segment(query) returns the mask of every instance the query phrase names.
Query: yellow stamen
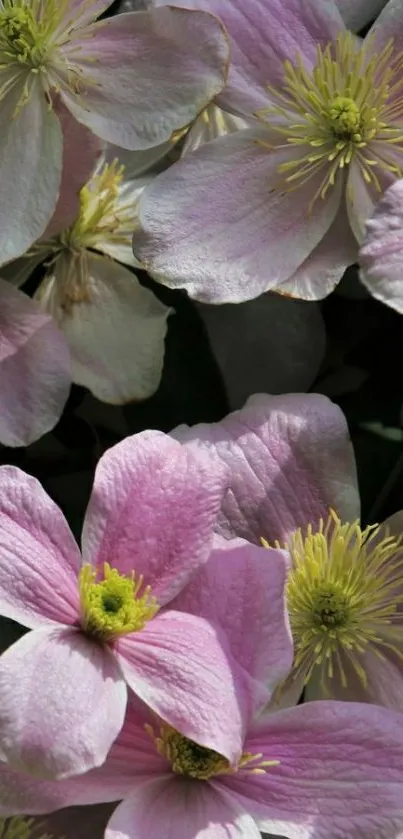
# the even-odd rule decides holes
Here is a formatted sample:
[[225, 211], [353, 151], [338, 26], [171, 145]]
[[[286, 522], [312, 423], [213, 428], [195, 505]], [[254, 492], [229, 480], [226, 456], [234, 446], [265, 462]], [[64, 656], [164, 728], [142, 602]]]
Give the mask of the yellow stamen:
[[287, 583], [287, 602], [295, 650], [295, 656], [292, 674], [294, 679], [303, 673], [307, 684], [315, 667], [319, 669], [322, 687], [325, 691], [329, 689], [328, 681], [337, 673], [343, 685], [348, 685], [344, 664], [348, 661], [365, 687], [368, 681], [362, 662], [362, 655], [369, 647], [381, 659], [389, 650], [403, 661], [403, 651], [401, 647], [403, 612], [403, 591], [401, 583], [403, 576], [403, 537], [397, 538], [387, 535], [380, 539], [378, 525], [369, 526], [362, 530], [358, 522], [343, 524], [333, 510], [325, 524], [322, 519], [316, 533], [309, 524], [305, 534], [300, 528], [291, 536], [287, 546], [292, 558], [292, 566]]
[[[280, 761], [261, 761], [262, 754], [243, 753], [237, 768], [232, 767], [226, 758], [215, 751], [204, 747], [185, 737], [165, 723], [160, 727], [159, 734], [156, 735], [152, 726], [146, 724], [145, 729], [154, 742], [158, 753], [169, 760], [172, 766], [172, 770], [177, 774], [184, 775], [201, 780], [208, 780], [212, 777], [223, 774], [232, 774], [242, 769], [256, 774], [265, 773], [267, 767], [278, 765]], [[253, 762], [254, 766], [248, 767]]]
[[[295, 63], [285, 61], [283, 86], [279, 90], [267, 84], [267, 89], [273, 104], [257, 112], [256, 116], [285, 137], [285, 144], [296, 148], [295, 159], [279, 165], [280, 187], [294, 188], [316, 175], [322, 176], [311, 206], [317, 198], [323, 197], [354, 159], [364, 180], [377, 190], [381, 190], [379, 178], [373, 168], [402, 177], [402, 171], [392, 152], [397, 148], [403, 152], [403, 61], [394, 57], [392, 39], [379, 54], [373, 54], [371, 42], [367, 40], [360, 49], [357, 45], [357, 40], [350, 32], [340, 33], [334, 44], [330, 44], [325, 48], [317, 47], [317, 62], [311, 73], [305, 68], [302, 58], [297, 57]], [[383, 150], [379, 150], [379, 143], [385, 144]], [[256, 141], [265, 147], [264, 142]]]
[[[43, 825], [35, 819], [22, 816], [16, 816], [6, 819], [0, 817], [0, 839], [30, 839], [35, 836], [35, 839], [57, 839], [49, 833], [39, 833]], [[63, 839], [63, 837], [58, 838]]]
[[115, 569], [111, 568], [109, 564], [105, 562], [103, 579], [99, 581], [95, 570], [89, 565], [84, 565], [79, 574], [79, 582], [82, 628], [90, 635], [103, 642], [113, 641], [120, 636], [141, 630], [148, 621], [153, 618], [159, 608], [157, 601], [151, 594], [151, 586], [146, 586], [140, 594], [143, 584], [143, 578], [141, 574], [136, 581], [134, 572], [129, 576], [122, 575]]

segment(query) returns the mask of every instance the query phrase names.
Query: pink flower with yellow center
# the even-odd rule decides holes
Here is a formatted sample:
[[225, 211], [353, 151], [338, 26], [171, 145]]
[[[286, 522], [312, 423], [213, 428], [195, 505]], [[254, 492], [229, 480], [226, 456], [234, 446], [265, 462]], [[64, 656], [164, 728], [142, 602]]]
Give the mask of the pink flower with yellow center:
[[237, 302], [252, 298], [269, 289], [307, 299], [322, 299], [334, 288], [348, 264], [355, 261], [365, 222], [382, 193], [391, 182], [401, 176], [403, 161], [403, 68], [401, 54], [403, 35], [403, 9], [390, 0], [363, 42], [347, 31], [336, 5], [312, 0], [252, 0], [247, 6], [239, 0], [198, 0], [188, 3], [194, 8], [208, 8], [223, 21], [230, 35], [232, 62], [227, 86], [216, 101], [226, 110], [253, 121], [251, 127], [218, 139], [191, 154], [159, 177], [145, 192], [140, 205], [141, 230], [134, 237], [134, 252], [157, 278], [171, 286], [185, 287], [194, 298], [214, 303]]

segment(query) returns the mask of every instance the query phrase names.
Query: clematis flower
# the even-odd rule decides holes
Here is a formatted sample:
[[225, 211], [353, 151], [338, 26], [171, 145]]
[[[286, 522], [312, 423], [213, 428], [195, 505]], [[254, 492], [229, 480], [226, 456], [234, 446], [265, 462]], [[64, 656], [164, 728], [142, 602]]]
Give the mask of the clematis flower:
[[312, 395], [256, 396], [249, 400], [244, 408], [225, 418], [221, 423], [177, 428], [174, 435], [193, 450], [208, 451], [231, 470], [231, 482], [222, 504], [218, 533], [227, 538], [238, 536], [259, 543], [287, 546], [291, 559], [287, 585], [287, 600], [295, 652], [292, 672], [273, 701], [288, 705], [297, 701], [305, 687], [305, 699], [330, 698], [373, 702], [403, 710], [403, 595], [401, 583], [403, 572], [403, 513], [397, 514], [380, 526], [359, 527], [359, 499], [354, 458], [345, 420], [339, 408], [323, 396]]
[[207, 7], [223, 21], [230, 35], [232, 61], [227, 85], [216, 101], [220, 107], [248, 120], [255, 118], [252, 127], [208, 143], [159, 176], [143, 194], [140, 204], [141, 229], [134, 234], [134, 252], [154, 276], [171, 287], [184, 287], [195, 299], [213, 303], [238, 302], [250, 299], [269, 289], [310, 300], [323, 298], [334, 288], [348, 264], [355, 262], [366, 222], [384, 189], [402, 174], [403, 159], [403, 78], [401, 60], [403, 29], [403, 9], [390, 0], [361, 45], [345, 27], [335, 3], [316, 0], [253, 0], [246, 6], [242, 0], [198, 0], [190, 5]]
[[118, 159], [108, 164], [103, 157], [93, 175], [80, 192], [80, 211], [73, 224], [53, 239], [44, 239], [35, 244], [24, 258], [16, 262], [12, 278], [10, 265], [7, 276], [18, 286], [25, 281], [35, 265], [44, 261], [47, 266], [45, 276], [34, 295], [43, 309], [52, 316], [66, 337], [71, 352], [73, 381], [87, 387], [101, 400], [118, 404], [151, 396], [158, 387], [162, 372], [167, 318], [172, 310], [163, 305], [154, 294], [139, 283], [135, 275], [123, 266], [140, 267], [133, 255], [131, 245], [132, 232], [137, 220], [137, 206], [140, 195], [149, 178], [124, 179], [124, 166], [119, 166]]
[[233, 659], [222, 631], [203, 618], [166, 608], [210, 555], [213, 528], [226, 482], [225, 470], [217, 470], [207, 455], [193, 455], [163, 433], [148, 431], [125, 440], [103, 455], [97, 469], [82, 533], [82, 557], [62, 514], [35, 479], [12, 467], [1, 468], [0, 529], [0, 613], [32, 629], [0, 657], [0, 757], [14, 767], [45, 777], [64, 778], [102, 764], [124, 721], [128, 686], [171, 725], [204, 746], [222, 752], [230, 762], [238, 759], [253, 695], [260, 691], [262, 703], [267, 701], [267, 692]]
[[360, 279], [371, 294], [400, 313], [403, 313], [403, 283], [402, 279], [403, 251], [402, 221], [403, 217], [403, 180], [399, 180], [387, 190], [377, 206], [373, 215], [367, 222], [365, 238], [359, 253], [360, 273]]
[[65, 106], [76, 120], [102, 139], [130, 149], [144, 149], [168, 140], [172, 132], [188, 124], [225, 84], [228, 59], [228, 45], [218, 20], [204, 12], [194, 13], [169, 7], [119, 16], [93, 22], [110, 4], [110, 0], [91, 0], [83, 5], [74, 0], [2, 0], [0, 7], [0, 111], [2, 127], [1, 144], [1, 213], [0, 261], [4, 263], [18, 256], [43, 234], [55, 207], [60, 186], [63, 142], [61, 125], [54, 106], [55, 98]]
[[61, 415], [70, 390], [71, 372], [69, 349], [62, 333], [50, 317], [41, 310], [36, 302], [4, 281], [0, 279], [0, 442], [8, 446], [26, 446], [33, 442], [55, 426]]
[[[324, 702], [310, 703], [260, 717], [252, 723], [245, 737], [242, 755], [236, 766], [230, 766], [224, 757], [191, 741], [152, 714], [145, 706], [134, 700], [130, 703], [124, 727], [103, 765], [81, 777], [81, 798], [93, 799], [95, 787], [104, 788], [105, 799], [119, 791], [120, 802], [105, 828], [105, 839], [160, 839], [164, 837], [186, 839], [260, 839], [260, 830], [292, 839], [338, 839], [343, 836], [358, 836], [362, 839], [400, 839], [403, 826], [403, 807], [400, 793], [403, 775], [403, 738], [400, 714], [383, 708], [357, 703]], [[0, 779], [4, 793], [18, 782], [7, 767], [0, 765]], [[45, 782], [31, 779], [30, 795], [41, 799]], [[64, 789], [67, 798], [79, 779], [47, 783]]]

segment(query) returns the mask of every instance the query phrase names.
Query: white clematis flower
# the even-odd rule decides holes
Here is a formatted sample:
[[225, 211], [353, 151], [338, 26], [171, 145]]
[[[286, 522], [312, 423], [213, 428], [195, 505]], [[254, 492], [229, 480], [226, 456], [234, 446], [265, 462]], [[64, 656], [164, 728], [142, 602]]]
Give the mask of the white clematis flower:
[[43, 309], [51, 314], [65, 335], [71, 351], [73, 381], [87, 387], [98, 399], [115, 404], [144, 399], [152, 395], [158, 387], [162, 371], [167, 318], [171, 310], [161, 303], [153, 293], [141, 285], [134, 274], [124, 266], [140, 267], [132, 252], [131, 239], [137, 220], [137, 206], [140, 195], [150, 176], [135, 180], [123, 180], [124, 168], [116, 162], [106, 164], [104, 158], [80, 193], [80, 211], [75, 223], [57, 237], [37, 243], [14, 267], [13, 284], [22, 285], [35, 265], [45, 261], [46, 273], [34, 296]]

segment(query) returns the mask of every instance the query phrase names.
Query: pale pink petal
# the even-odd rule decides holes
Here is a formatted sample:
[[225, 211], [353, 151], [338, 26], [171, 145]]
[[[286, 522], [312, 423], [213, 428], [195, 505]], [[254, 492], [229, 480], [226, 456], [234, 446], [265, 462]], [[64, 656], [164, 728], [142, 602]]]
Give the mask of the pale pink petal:
[[214, 749], [228, 758], [232, 762], [240, 758], [245, 729], [251, 714], [251, 696], [240, 668], [230, 657], [224, 634], [202, 618], [169, 610], [149, 621], [141, 631], [123, 637], [116, 643], [115, 648], [121, 670], [129, 686], [153, 711], [186, 736], [203, 746]]
[[13, 767], [44, 778], [62, 778], [82, 773], [91, 768], [102, 764], [123, 723], [127, 698], [126, 686], [112, 655], [109, 650], [88, 639], [77, 629], [37, 629], [25, 635], [4, 653], [0, 659], [0, 747], [2, 754]]
[[[380, 193], [375, 188], [372, 184], [367, 184], [362, 176], [358, 165], [354, 165], [354, 160], [350, 166], [347, 184], [346, 198], [347, 212], [350, 225], [359, 247], [362, 243], [365, 236], [366, 224], [373, 214], [376, 205], [380, 197]], [[389, 177], [376, 169], [382, 188], [385, 190], [393, 178]], [[376, 158], [375, 149], [371, 148], [372, 154]]]
[[79, 606], [77, 582], [77, 576], [80, 565], [80, 552], [62, 512], [44, 491], [39, 481], [14, 466], [1, 466], [0, 471], [0, 608], [1, 614], [31, 628], [48, 624], [61, 623], [72, 624], [77, 621]]
[[278, 285], [274, 291], [309, 301], [322, 299], [331, 293], [342, 277], [347, 267], [357, 261], [358, 245], [347, 219], [345, 206], [343, 202], [334, 221], [321, 241], [291, 277]]
[[221, 777], [220, 781], [254, 816], [261, 829], [286, 836], [290, 839], [340, 839], [345, 836], [356, 839], [400, 839], [403, 822], [403, 800], [401, 795], [403, 772], [403, 732], [400, 714], [379, 707], [358, 703], [316, 702], [268, 715], [260, 722], [245, 743], [245, 750], [254, 754], [262, 753], [264, 760], [280, 761], [277, 765], [267, 767], [265, 775], [239, 771], [236, 775]]
[[[16, 770], [4, 763], [0, 763], [0, 818], [20, 814], [34, 815], [48, 813], [63, 807], [71, 805], [100, 804], [106, 801], [114, 800], [110, 795], [116, 795], [116, 788], [109, 783], [97, 780], [91, 781], [99, 770], [94, 770], [85, 774], [65, 780], [43, 780], [31, 774]], [[68, 839], [68, 835], [63, 831], [60, 836], [56, 834], [45, 839]], [[44, 839], [45, 819], [39, 819], [43, 826], [37, 839]], [[58, 819], [58, 813], [55, 820], [51, 819], [49, 825], [54, 823], [54, 830], [57, 823], [63, 824], [62, 818]], [[86, 820], [86, 808], [82, 811], [84, 824]], [[28, 839], [36, 839], [37, 833], [30, 834]], [[113, 809], [109, 804], [108, 808], [109, 814]], [[76, 839], [76, 834], [71, 838]], [[103, 839], [101, 834], [98, 839]], [[103, 805], [102, 810], [107, 809]], [[91, 839], [95, 838], [91, 833]]]
[[105, 831], [105, 839], [170, 839], [260, 839], [260, 834], [253, 819], [224, 792], [214, 788], [208, 783], [189, 780], [174, 776], [169, 779], [158, 780], [139, 786], [114, 812]]
[[402, 9], [400, 0], [389, 0], [383, 4], [383, 8], [366, 36], [365, 40], [370, 46], [371, 52], [376, 53], [380, 52], [386, 45], [390, 41], [392, 41], [396, 58], [400, 59], [403, 37], [403, 20]]
[[325, 326], [319, 307], [311, 303], [290, 299], [275, 293], [266, 293], [257, 298], [238, 304], [225, 304], [218, 306], [199, 303], [197, 309], [207, 330], [210, 345], [221, 373], [229, 406], [232, 410], [242, 407], [248, 397], [257, 392], [267, 392], [273, 394], [308, 390], [316, 377], [325, 352]]
[[144, 192], [140, 201], [139, 212], [141, 229], [134, 234], [134, 252], [150, 273], [169, 287], [185, 287], [190, 295], [201, 301], [214, 303], [239, 302], [253, 298], [287, 280], [302, 263], [321, 240], [335, 218], [341, 199], [342, 182], [337, 183], [326, 199], [309, 214], [308, 206], [319, 186], [322, 176], [312, 177], [296, 191], [286, 191], [278, 174], [278, 165], [297, 156], [294, 148], [277, 147], [270, 150], [263, 144], [274, 140], [269, 129], [258, 127], [254, 129], [238, 131], [208, 143], [158, 176]]
[[172, 608], [204, 617], [214, 626], [222, 627], [228, 642], [230, 651], [234, 658], [257, 683], [264, 683], [271, 694], [279, 681], [287, 676], [293, 661], [293, 647], [285, 603], [285, 587], [288, 555], [280, 551], [267, 549], [248, 544], [239, 545], [229, 542], [224, 546], [213, 551], [207, 564], [200, 570], [172, 604]]
[[55, 111], [60, 121], [63, 135], [63, 154], [62, 173], [59, 196], [53, 216], [43, 234], [43, 238], [50, 238], [60, 233], [74, 222], [79, 212], [79, 191], [89, 178], [94, 168], [102, 149], [102, 143], [92, 132], [76, 121], [60, 100], [54, 102]]
[[262, 536], [270, 541], [286, 539], [289, 533], [310, 523], [315, 527], [321, 517], [327, 517], [330, 507], [334, 508], [342, 518], [351, 521], [359, 516], [359, 499], [354, 455], [345, 419], [340, 409], [326, 397], [314, 394], [302, 395], [287, 394], [283, 396], [259, 395], [251, 398], [242, 410], [229, 415], [221, 423], [196, 425], [191, 428], [182, 425], [174, 431], [174, 436], [194, 449], [212, 452], [231, 469], [231, 486], [224, 499], [219, 525], [220, 530], [226, 537], [239, 536], [259, 543]]
[[62, 48], [62, 55], [83, 74], [84, 94], [82, 99], [70, 93], [67, 78], [63, 80], [61, 95], [66, 105], [76, 118], [104, 140], [126, 148], [138, 150], [155, 146], [170, 139], [173, 132], [191, 122], [225, 84], [229, 57], [228, 41], [218, 20], [205, 12], [190, 14], [182, 9], [164, 8], [118, 16], [93, 24], [86, 29], [83, 39], [77, 38]]
[[[19, 83], [1, 101], [0, 178], [1, 187], [0, 236], [0, 265], [20, 256], [43, 232], [55, 208], [60, 184], [62, 163], [62, 134], [60, 124], [54, 112], [50, 110], [39, 82], [33, 88], [29, 99], [20, 109], [16, 117], [15, 110], [24, 88]], [[8, 81], [2, 77], [2, 83], [6, 86]]]
[[101, 401], [118, 404], [146, 399], [156, 391], [161, 379], [165, 346], [164, 342], [167, 326], [167, 317], [171, 310], [161, 303], [152, 291], [143, 287], [132, 273], [113, 259], [88, 252], [87, 259], [88, 272], [86, 292], [82, 299], [66, 307], [62, 273], [80, 270], [78, 259], [75, 265], [73, 256], [69, 254], [60, 259], [38, 288], [36, 298], [44, 310], [51, 314], [63, 332], [70, 348], [72, 364], [72, 380], [76, 383], [85, 386]]
[[156, 431], [145, 431], [124, 440], [105, 453], [97, 466], [92, 494], [86, 514], [82, 538], [84, 562], [91, 562], [101, 568], [106, 561], [123, 573], [144, 574], [144, 584], [151, 586], [153, 594], [162, 606], [181, 590], [195, 570], [208, 559], [212, 541], [213, 530], [227, 482], [227, 471], [222, 467], [217, 469], [214, 460], [207, 454], [190, 452], [168, 436]]
[[93, 22], [96, 18], [105, 12], [112, 4], [114, 0], [86, 0], [86, 3], [81, 0], [69, 0], [65, 5], [65, 12], [61, 22], [61, 28], [65, 25], [74, 30]]
[[0, 279], [0, 441], [9, 446], [26, 446], [53, 428], [61, 415], [68, 396], [71, 381], [70, 358], [67, 344], [61, 332], [50, 317], [42, 312], [37, 304], [25, 294], [4, 281]]
[[361, 29], [371, 21], [376, 19], [381, 10], [387, 5], [387, 0], [335, 0], [345, 24], [347, 28], [357, 31]]
[[365, 237], [359, 254], [360, 268], [360, 279], [373, 296], [390, 306], [399, 312], [403, 314], [403, 180], [399, 180], [387, 190], [379, 202], [371, 219], [367, 221]]
[[[243, 0], [174, 0], [174, 4], [194, 9], [204, 8], [220, 18], [224, 24], [230, 37], [231, 61], [228, 83], [218, 102], [224, 109], [249, 116], [257, 109], [267, 106], [269, 97], [266, 84], [277, 85], [283, 81], [284, 61], [288, 59], [294, 62], [297, 54], [301, 54], [309, 72], [316, 62], [316, 44], [326, 46], [345, 26], [333, 0], [306, 0], [302, 4], [300, 0], [255, 0], [246, 4]], [[156, 5], [164, 5], [168, 0], [156, 0]]]

